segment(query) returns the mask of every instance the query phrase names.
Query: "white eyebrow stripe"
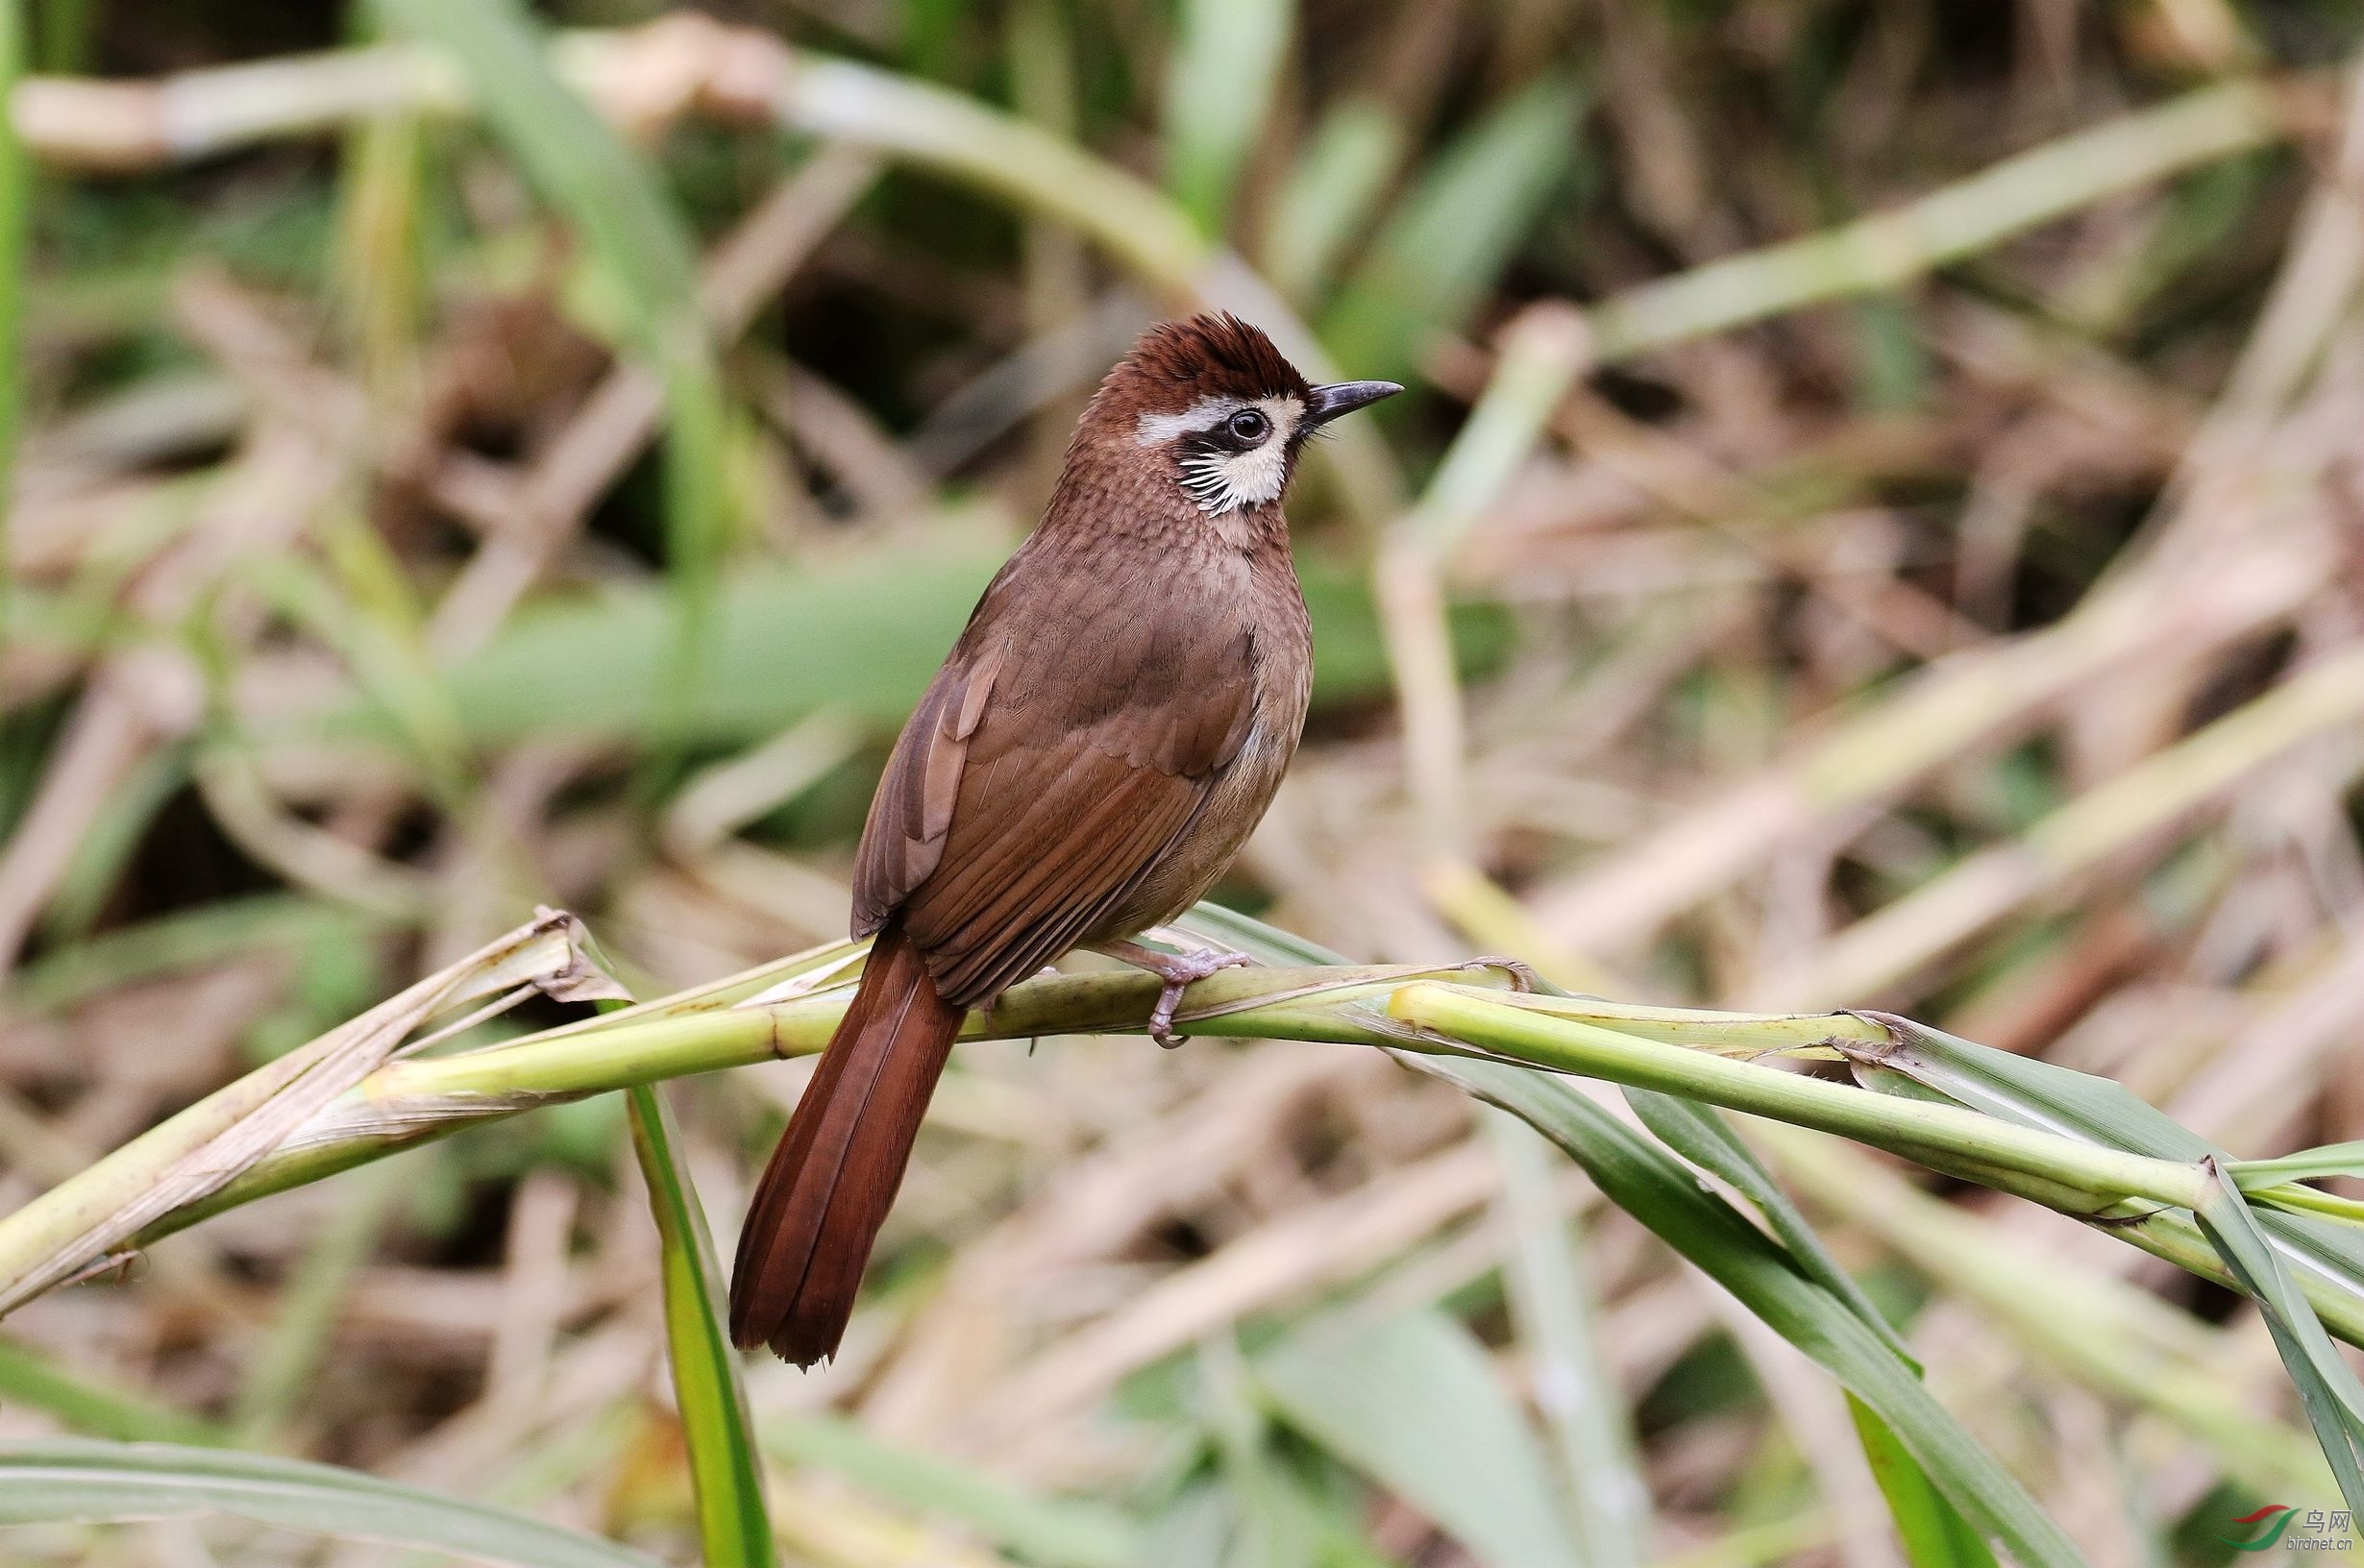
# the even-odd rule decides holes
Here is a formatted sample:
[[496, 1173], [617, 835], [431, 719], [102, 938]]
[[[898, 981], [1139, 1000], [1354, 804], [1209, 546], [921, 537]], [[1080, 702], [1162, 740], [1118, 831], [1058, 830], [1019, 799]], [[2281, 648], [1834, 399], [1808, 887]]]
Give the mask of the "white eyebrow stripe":
[[1214, 429], [1231, 414], [1250, 405], [1245, 400], [1221, 396], [1200, 398], [1191, 408], [1180, 413], [1145, 414], [1140, 417], [1136, 433], [1137, 445], [1145, 448], [1162, 445], [1185, 434], [1203, 433]]

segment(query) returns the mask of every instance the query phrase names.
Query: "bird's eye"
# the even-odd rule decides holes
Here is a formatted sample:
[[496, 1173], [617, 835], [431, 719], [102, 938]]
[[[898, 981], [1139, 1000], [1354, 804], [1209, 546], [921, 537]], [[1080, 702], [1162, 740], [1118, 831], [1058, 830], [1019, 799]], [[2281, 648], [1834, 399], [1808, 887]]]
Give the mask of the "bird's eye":
[[1269, 423], [1266, 415], [1254, 408], [1241, 410], [1233, 414], [1225, 424], [1231, 436], [1244, 444], [1251, 445], [1261, 442], [1269, 432]]

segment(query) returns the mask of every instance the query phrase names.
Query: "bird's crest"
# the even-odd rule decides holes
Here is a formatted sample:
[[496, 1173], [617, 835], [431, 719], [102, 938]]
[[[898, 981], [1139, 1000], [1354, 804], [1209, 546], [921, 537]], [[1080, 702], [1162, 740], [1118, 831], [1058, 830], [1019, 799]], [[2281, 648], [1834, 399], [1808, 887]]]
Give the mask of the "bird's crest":
[[1134, 383], [1133, 391], [1145, 403], [1185, 407], [1208, 397], [1253, 401], [1272, 397], [1294, 397], [1302, 402], [1310, 397], [1310, 385], [1262, 331], [1228, 312], [1200, 314], [1181, 321], [1162, 323], [1148, 330], [1110, 379], [1112, 388], [1120, 380]]

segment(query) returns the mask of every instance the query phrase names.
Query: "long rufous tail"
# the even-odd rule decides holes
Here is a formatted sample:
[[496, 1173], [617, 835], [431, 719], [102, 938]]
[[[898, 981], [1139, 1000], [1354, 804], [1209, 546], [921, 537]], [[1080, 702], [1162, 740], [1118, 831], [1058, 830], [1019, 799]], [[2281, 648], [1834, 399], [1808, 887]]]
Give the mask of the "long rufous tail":
[[866, 1262], [903, 1175], [919, 1125], [965, 1015], [963, 1009], [941, 999], [919, 953], [893, 921], [876, 938], [858, 988], [754, 1193], [739, 1244], [730, 1295], [730, 1336], [741, 1350], [766, 1343], [784, 1360], [806, 1367], [835, 1353], [850, 1314]]

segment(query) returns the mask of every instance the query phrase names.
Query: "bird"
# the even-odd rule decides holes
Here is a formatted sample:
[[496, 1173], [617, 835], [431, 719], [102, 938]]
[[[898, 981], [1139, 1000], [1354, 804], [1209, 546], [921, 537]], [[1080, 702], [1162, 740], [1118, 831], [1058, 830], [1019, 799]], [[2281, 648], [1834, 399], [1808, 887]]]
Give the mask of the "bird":
[[1312, 635], [1290, 550], [1282, 500], [1308, 442], [1332, 420], [1403, 390], [1388, 380], [1310, 383], [1261, 330], [1226, 312], [1152, 325], [1104, 379], [1081, 414], [1043, 519], [994, 577], [896, 742], [870, 806], [854, 862], [851, 931], [873, 941], [856, 989], [755, 1189], [739, 1240], [728, 1303], [732, 1342], [807, 1367], [835, 1354], [929, 1099], [966, 1016], [1070, 951], [1091, 947], [1156, 973], [1162, 984], [1149, 1033], [1172, 1046], [1174, 1011], [1187, 986], [1247, 956], [1212, 948], [1173, 952], [1131, 940], [1180, 916], [1219, 880], [1266, 811], [1298, 745], [1311, 695]]

